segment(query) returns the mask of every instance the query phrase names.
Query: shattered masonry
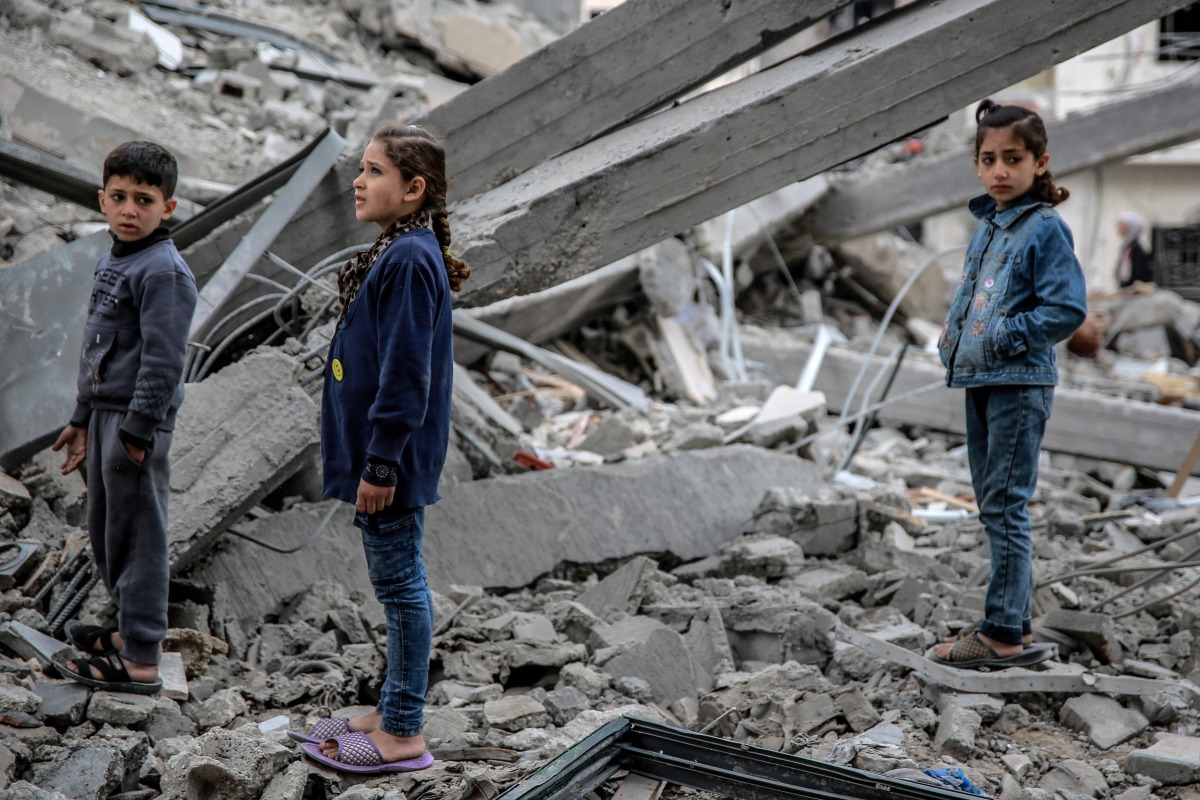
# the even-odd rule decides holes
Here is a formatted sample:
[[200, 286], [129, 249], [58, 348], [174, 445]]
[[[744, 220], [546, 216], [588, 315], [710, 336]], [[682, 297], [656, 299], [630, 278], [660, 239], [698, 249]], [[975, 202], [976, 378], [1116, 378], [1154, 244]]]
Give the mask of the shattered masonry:
[[[797, 20], [793, 3], [757, 0], [729, 20], [688, 17], [686, 0], [632, 3], [588, 23], [605, 45], [574, 69], [627, 82], [614, 110], [569, 90], [572, 20], [554, 3], [213, 2], [205, 15], [178, 3], [11, 1], [0, 10], [0, 103], [6, 170], [37, 149], [41, 191], [10, 175], [0, 193], [0, 699], [0, 792], [28, 798], [493, 798], [604, 725], [627, 716], [905, 779], [958, 768], [972, 785], [1004, 800], [1091, 797], [1156, 800], [1192, 797], [1200, 780], [1198, 520], [1194, 485], [1200, 305], [1166, 288], [1092, 293], [1090, 326], [1066, 352], [1035, 503], [1035, 636], [1059, 646], [1060, 660], [1044, 671], [941, 675], [922, 658], [929, 645], [979, 618], [986, 579], [986, 540], [975, 517], [958, 394], [936, 387], [942, 370], [922, 347], [936, 335], [959, 264], [943, 256], [900, 298], [899, 289], [935, 251], [891, 231], [941, 213], [929, 236], [943, 236], [974, 187], [960, 183], [963, 135], [957, 116], [904, 138], [925, 122], [888, 108], [897, 143], [864, 157], [867, 116], [832, 138], [803, 59], [754, 83], [788, 102], [812, 99], [813, 138], [796, 158], [741, 165], [695, 189], [697, 131], [783, 131], [766, 103], [689, 119], [691, 110], [741, 92], [736, 86], [690, 107], [677, 97], [763, 50], [762, 30], [801, 33], [786, 46], [798, 53], [851, 24], [839, 2], [815, 3]], [[440, 121], [460, 139], [455, 237], [480, 271], [480, 292], [459, 307], [454, 431], [439, 504], [429, 509], [427, 567], [434, 592], [436, 633], [425, 735], [439, 762], [424, 772], [356, 783], [303, 762], [282, 732], [369, 709], [383, 662], [383, 625], [348, 509], [321, 499], [315, 470], [317, 393], [329, 331], [335, 251], [360, 240], [342, 210], [346, 157], [307, 199], [199, 336], [173, 451], [171, 626], [159, 698], [89, 691], [46, 672], [66, 618], [106, 621], [111, 614], [87, 564], [83, 483], [37, 442], [60, 420], [56, 353], [73, 351], [72, 292], [106, 243], [98, 214], [54, 196], [88, 180], [111, 143], [153, 135], [177, 145], [185, 216], [193, 217], [333, 129], [355, 148], [380, 116]], [[1195, 138], [1194, 77], [1052, 123], [1060, 177]], [[1100, 22], [1087, 2], [1072, 0], [1043, 19], [1067, 55], [1146, 23], [1148, 11], [1127, 0]], [[681, 39], [680, 25], [701, 37], [675, 70], [608, 53], [631, 37], [620, 25]], [[550, 74], [559, 121], [497, 137], [472, 85], [489, 75], [499, 113], [527, 121], [550, 102], [523, 83]], [[259, 216], [250, 209], [206, 233], [186, 254], [201, 276], [214, 275]], [[894, 15], [825, 46], [872, 51], [872, 65], [902, 64], [923, 40], [888, 43]], [[1037, 72], [1044, 54], [980, 38], [979, 56]], [[949, 10], [909, 8], [914, 30], [934, 39], [956, 29]], [[656, 170], [686, 176], [626, 206], [617, 190]], [[947, 115], [961, 75], [936, 75], [921, 95]], [[921, 202], [878, 205], [917, 176]], [[783, 187], [757, 200], [738, 174]], [[22, 404], [19, 430], [11, 398], [26, 387], [44, 402]], [[979, 2], [981, 20], [1015, 13], [996, 2]], [[897, 313], [873, 350], [879, 319], [895, 300]]]

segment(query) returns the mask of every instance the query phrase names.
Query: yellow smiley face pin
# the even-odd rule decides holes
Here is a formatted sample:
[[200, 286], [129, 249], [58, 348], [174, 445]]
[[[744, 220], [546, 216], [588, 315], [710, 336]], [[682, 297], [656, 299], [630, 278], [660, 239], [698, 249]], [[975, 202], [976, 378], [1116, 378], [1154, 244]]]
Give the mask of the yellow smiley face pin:
[[334, 358], [331, 364], [331, 368], [333, 376], [339, 382], [343, 380], [344, 372], [342, 363], [338, 359]]

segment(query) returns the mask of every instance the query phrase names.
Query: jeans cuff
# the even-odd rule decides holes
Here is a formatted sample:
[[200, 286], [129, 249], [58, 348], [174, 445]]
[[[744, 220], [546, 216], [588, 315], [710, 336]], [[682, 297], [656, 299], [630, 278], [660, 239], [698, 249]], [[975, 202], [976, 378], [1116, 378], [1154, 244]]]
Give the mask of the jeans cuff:
[[980, 627], [980, 632], [986, 636], [1006, 644], [1022, 644], [1022, 626], [1013, 627], [996, 625], [985, 620]]
[[386, 719], [381, 721], [380, 730], [390, 735], [403, 738], [417, 736], [422, 734], [423, 725], [419, 723], [415, 728], [408, 726], [398, 725], [394, 726], [389, 724]]

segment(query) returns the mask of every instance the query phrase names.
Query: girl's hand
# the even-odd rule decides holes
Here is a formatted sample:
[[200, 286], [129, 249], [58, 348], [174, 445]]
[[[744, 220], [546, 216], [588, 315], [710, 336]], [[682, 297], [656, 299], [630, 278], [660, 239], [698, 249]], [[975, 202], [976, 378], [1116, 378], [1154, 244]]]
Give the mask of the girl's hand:
[[356, 506], [357, 510], [364, 513], [373, 514], [381, 511], [393, 503], [395, 492], [395, 487], [387, 487], [377, 486], [361, 479], [357, 493]]
[[128, 443], [122, 443], [130, 457], [137, 463], [141, 465], [144, 461], [146, 456], [146, 451]]
[[86, 459], [87, 447], [87, 429], [79, 428], [72, 425], [67, 425], [60, 434], [51, 449], [54, 453], [67, 446], [66, 459], [61, 467], [61, 474], [66, 475], [78, 469]]

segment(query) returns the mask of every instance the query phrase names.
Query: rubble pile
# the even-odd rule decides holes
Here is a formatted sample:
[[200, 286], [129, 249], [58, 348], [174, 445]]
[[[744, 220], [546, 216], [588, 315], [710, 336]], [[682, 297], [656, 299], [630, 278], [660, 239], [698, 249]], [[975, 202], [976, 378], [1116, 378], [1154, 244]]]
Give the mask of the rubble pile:
[[[987, 539], [977, 519], [963, 439], [933, 417], [909, 424], [832, 417], [858, 401], [814, 390], [823, 355], [900, 352], [908, 366], [938, 371], [929, 347], [958, 267], [916, 272], [937, 256], [890, 233], [820, 247], [800, 219], [827, 187], [823, 177], [739, 210], [754, 226], [711, 222], [554, 290], [470, 311], [474, 335], [458, 333], [452, 441], [438, 505], [429, 508], [426, 561], [434, 596], [435, 636], [425, 735], [439, 762], [430, 771], [361, 781], [304, 762], [284, 732], [371, 708], [385, 659], [384, 623], [346, 507], [320, 498], [315, 404], [331, 329], [331, 303], [319, 287], [297, 290], [305, 331], [278, 330], [194, 374], [173, 446], [170, 622], [159, 698], [95, 692], [53, 676], [64, 622], [75, 617], [108, 624], [112, 613], [87, 561], [84, 484], [43, 451], [0, 478], [0, 791], [19, 798], [490, 799], [607, 722], [625, 714], [872, 772], [929, 781], [926, 770], [1008, 800], [1190, 798], [1200, 780], [1198, 513], [1189, 492], [1164, 492], [1173, 476], [1158, 469], [1055, 451], [1045, 454], [1034, 504], [1035, 638], [1057, 645], [1060, 658], [1042, 671], [1014, 675], [961, 672], [953, 685], [923, 656], [933, 643], [979, 621], [988, 574]], [[204, 204], [288, 156], [328, 124], [358, 142], [378, 116], [413, 116], [547, 42], [557, 34], [506, 2], [216, 2], [182, 23], [163, 16], [175, 4], [20, 0], [4, 4], [0, 36], [0, 108], [14, 141], [100, 124], [104, 134], [41, 143], [78, 164], [97, 165], [109, 142], [152, 135], [179, 149], [185, 198]], [[1195, 374], [1200, 306], [1159, 291], [1093, 300], [1091, 328], [1062, 355], [1064, 386], [1095, 394], [1191, 408], [1200, 391]], [[11, 264], [102, 228], [99, 216], [7, 181], [0, 186], [0, 256]], [[118, 107], [145, 110], [137, 129], [123, 127]]]

